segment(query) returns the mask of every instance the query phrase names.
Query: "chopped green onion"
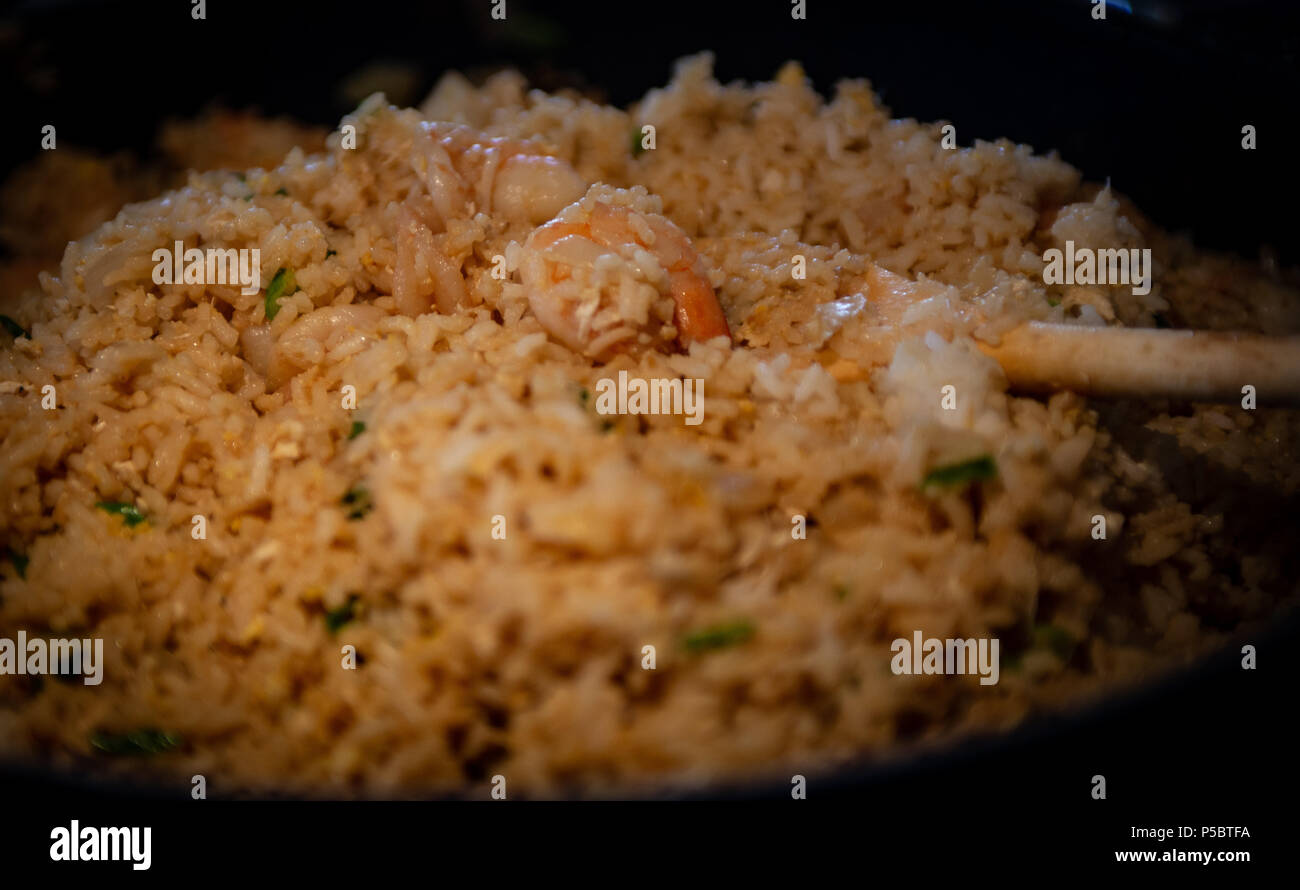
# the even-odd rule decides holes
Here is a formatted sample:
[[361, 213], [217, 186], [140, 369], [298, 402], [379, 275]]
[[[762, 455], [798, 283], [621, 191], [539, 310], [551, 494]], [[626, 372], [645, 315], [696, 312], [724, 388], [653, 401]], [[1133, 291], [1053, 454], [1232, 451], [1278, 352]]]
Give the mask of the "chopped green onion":
[[279, 310], [279, 302], [282, 297], [290, 295], [297, 291], [295, 276], [293, 270], [286, 267], [281, 267], [276, 272], [267, 288], [265, 303], [265, 315], [268, 320], [273, 320]]
[[285, 188], [281, 187], [281, 188], [277, 189], [273, 194], [277, 196], [287, 196], [289, 194]]
[[22, 337], [30, 339], [30, 333], [26, 330], [13, 319], [5, 315], [0, 315], [0, 326], [15, 339]]
[[848, 597], [850, 591], [847, 585], [843, 584], [836, 584], [833, 589], [833, 593], [837, 600], [842, 601]]
[[1052, 307], [1058, 307], [1061, 303], [1061, 299], [1049, 297], [1047, 300], [1048, 305]]
[[129, 756], [152, 755], [166, 752], [179, 746], [183, 740], [178, 734], [154, 729], [141, 729], [124, 733], [112, 733], [98, 730], [90, 735], [90, 744], [98, 752], [114, 756]]
[[341, 505], [348, 508], [346, 515], [349, 520], [359, 520], [374, 508], [369, 491], [362, 487], [357, 487], [346, 492], [341, 499]]
[[332, 634], [337, 633], [341, 628], [355, 619], [356, 615], [355, 605], [360, 600], [359, 596], [353, 594], [348, 597], [346, 602], [334, 609], [327, 611], [324, 617], [327, 629]]
[[354, 421], [352, 424], [347, 438], [350, 440], [356, 438], [366, 430], [366, 424], [361, 421]]
[[337, 255], [337, 251], [332, 249], [328, 249], [325, 255], [325, 258], [329, 258], [329, 257]]
[[691, 652], [700, 653], [740, 644], [750, 639], [756, 630], [750, 621], [741, 620], [727, 624], [713, 626], [687, 635], [683, 641], [686, 649]]
[[634, 157], [638, 157], [647, 150], [642, 144], [643, 136], [642, 131], [638, 128], [632, 131], [631, 136], [631, 152]]
[[590, 398], [590, 391], [584, 387], [580, 389], [579, 394], [580, 401], [585, 405], [587, 404]]
[[96, 507], [109, 513], [120, 515], [128, 527], [132, 527], [146, 521], [145, 515], [133, 504], [126, 502], [96, 502]]
[[924, 478], [921, 484], [922, 490], [934, 486], [949, 488], [961, 486], [973, 481], [981, 481], [994, 478], [997, 474], [996, 463], [990, 455], [984, 455], [973, 459], [954, 464], [939, 467], [929, 472]]
[[236, 172], [235, 175], [237, 179], [241, 182], [246, 182], [246, 177], [244, 173], [240, 172]]

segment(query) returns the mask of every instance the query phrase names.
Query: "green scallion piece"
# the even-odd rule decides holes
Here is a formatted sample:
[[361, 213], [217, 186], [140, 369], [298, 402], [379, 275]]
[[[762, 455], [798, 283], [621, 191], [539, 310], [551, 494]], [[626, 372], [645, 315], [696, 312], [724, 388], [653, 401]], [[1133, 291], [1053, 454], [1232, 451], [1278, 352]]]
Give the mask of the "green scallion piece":
[[976, 481], [983, 481], [997, 477], [997, 468], [994, 459], [988, 454], [969, 460], [936, 468], [928, 473], [922, 481], [921, 488], [926, 489], [931, 487], [954, 488]]
[[346, 602], [339, 606], [326, 612], [324, 617], [327, 629], [332, 634], [337, 633], [342, 627], [351, 622], [357, 617], [355, 607], [360, 597], [354, 594], [349, 596]]
[[135, 505], [128, 502], [98, 502], [94, 505], [100, 509], [112, 514], [120, 515], [128, 527], [132, 527], [146, 521], [146, 516]]
[[291, 268], [281, 267], [276, 272], [267, 288], [265, 302], [265, 315], [268, 320], [273, 320], [279, 310], [279, 302], [282, 297], [290, 295], [297, 291], [297, 287], [294, 272]]
[[175, 733], [147, 728], [123, 733], [115, 733], [100, 731], [92, 733], [89, 740], [91, 745], [97, 752], [113, 756], [141, 756], [160, 754], [178, 747], [182, 741], [181, 736]]
[[744, 643], [754, 635], [755, 629], [751, 622], [743, 620], [714, 626], [687, 635], [683, 641], [685, 648], [692, 653], [701, 653], [720, 649]]

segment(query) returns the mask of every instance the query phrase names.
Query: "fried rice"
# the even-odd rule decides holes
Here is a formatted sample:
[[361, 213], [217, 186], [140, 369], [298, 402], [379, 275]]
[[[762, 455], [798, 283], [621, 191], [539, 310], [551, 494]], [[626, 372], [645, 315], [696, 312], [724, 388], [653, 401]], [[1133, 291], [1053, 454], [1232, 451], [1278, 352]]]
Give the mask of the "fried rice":
[[[0, 347], [0, 540], [12, 557], [0, 585], [0, 634], [104, 639], [104, 682], [96, 687], [0, 675], [0, 753], [69, 770], [125, 771], [183, 785], [203, 773], [211, 789], [398, 796], [484, 790], [493, 775], [534, 796], [821, 771], [978, 731], [1003, 732], [1031, 715], [1149, 678], [1266, 619], [1296, 593], [1293, 514], [1300, 436], [1295, 411], [1165, 403], [1094, 404], [1074, 394], [1020, 397], [976, 344], [1025, 321], [1293, 332], [1300, 328], [1295, 282], [1273, 266], [1197, 251], [1058, 158], [1003, 141], [945, 149], [940, 125], [892, 118], [865, 81], [845, 81], [825, 100], [792, 63], [767, 84], [720, 84], [701, 55], [681, 61], [671, 81], [626, 110], [530, 89], [518, 73], [503, 71], [477, 86], [451, 73], [418, 109], [397, 110], [375, 96], [346, 118], [358, 141], [253, 118], [170, 130], [176, 168], [168, 175], [55, 152], [9, 184], [3, 233], [39, 286], [7, 288], [3, 310], [25, 333]], [[461, 279], [465, 297], [452, 310], [403, 311], [402, 213], [428, 193], [412, 163], [432, 120], [521, 141], [572, 166], [585, 185], [630, 191], [689, 235], [730, 324], [733, 340], [626, 351], [599, 362], [559, 342], [537, 319], [518, 274], [501, 275], [535, 226], [470, 204], [439, 232], [439, 248]], [[1143, 297], [1122, 286], [1043, 284], [1043, 251], [1066, 243], [1153, 250], [1156, 286]], [[893, 674], [891, 640], [924, 636], [1001, 639], [1001, 679]], [[259, 248], [263, 287], [152, 282], [153, 251], [179, 241], [189, 247]], [[590, 396], [620, 370], [637, 379], [702, 379], [702, 423], [671, 415], [599, 415]], [[860, 295], [875, 265], [912, 280], [926, 299], [888, 319]], [[110, 758], [93, 740], [149, 727], [175, 742], [148, 759]], [[990, 478], [947, 487], [925, 484], [936, 468], [989, 457]], [[270, 310], [264, 286], [283, 268], [296, 284]], [[295, 322], [341, 306], [374, 309], [333, 315], [309, 338]], [[48, 165], [83, 163], [78, 193]], [[278, 372], [265, 359], [274, 343], [287, 358]], [[960, 394], [954, 411], [938, 395], [949, 384]]]

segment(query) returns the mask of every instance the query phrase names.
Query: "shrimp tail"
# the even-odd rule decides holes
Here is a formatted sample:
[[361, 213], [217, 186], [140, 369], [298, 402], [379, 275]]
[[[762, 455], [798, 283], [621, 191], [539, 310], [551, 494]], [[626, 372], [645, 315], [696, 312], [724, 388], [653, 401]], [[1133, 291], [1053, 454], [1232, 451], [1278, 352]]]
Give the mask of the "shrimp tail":
[[718, 337], [731, 338], [729, 326], [713, 289], [701, 275], [689, 270], [675, 270], [670, 275], [670, 282], [675, 301], [675, 315], [676, 325], [682, 337], [688, 342], [705, 341]]

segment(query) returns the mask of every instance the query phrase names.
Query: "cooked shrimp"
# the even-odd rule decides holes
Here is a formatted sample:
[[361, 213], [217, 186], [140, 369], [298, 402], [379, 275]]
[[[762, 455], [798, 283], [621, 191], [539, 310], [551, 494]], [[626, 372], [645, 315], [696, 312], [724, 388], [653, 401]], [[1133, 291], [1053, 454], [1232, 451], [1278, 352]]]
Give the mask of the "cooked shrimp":
[[466, 304], [469, 298], [462, 268], [466, 253], [447, 244], [445, 234], [452, 219], [467, 219], [482, 211], [507, 224], [537, 225], [583, 194], [586, 184], [567, 162], [544, 154], [537, 144], [521, 140], [489, 136], [465, 126], [421, 121], [414, 129], [416, 136], [409, 164], [421, 177], [427, 197], [413, 195], [395, 216], [393, 290], [400, 312], [413, 316], [429, 311], [432, 304], [444, 314]]
[[298, 318], [268, 347], [271, 337], [269, 324], [251, 328], [244, 335], [245, 352], [257, 370], [264, 370], [268, 391], [276, 390], [303, 369], [323, 360], [327, 351], [351, 342], [371, 339], [370, 333], [383, 317], [385, 312], [370, 304], [363, 303], [319, 308]]
[[401, 313], [414, 317], [428, 311], [432, 301], [441, 313], [449, 313], [466, 302], [468, 296], [460, 263], [456, 262], [445, 253], [440, 243], [443, 236], [434, 236], [429, 228], [406, 206], [398, 211], [398, 230], [395, 237], [396, 261], [393, 271], [393, 295]]
[[551, 334], [566, 345], [593, 358], [603, 359], [636, 345], [665, 345], [674, 338], [686, 344], [730, 336], [728, 325], [706, 273], [705, 266], [684, 232], [656, 211], [660, 205], [640, 188], [622, 191], [598, 184], [580, 201], [564, 209], [552, 221], [535, 230], [524, 245], [519, 270], [534, 315]]
[[583, 194], [587, 184], [567, 162], [545, 154], [536, 143], [503, 137], [489, 137], [466, 126], [427, 122], [422, 125], [428, 137], [412, 162], [423, 177], [434, 206], [444, 222], [457, 214], [465, 215], [466, 205], [473, 198], [475, 210], [499, 216], [510, 222], [540, 223]]

